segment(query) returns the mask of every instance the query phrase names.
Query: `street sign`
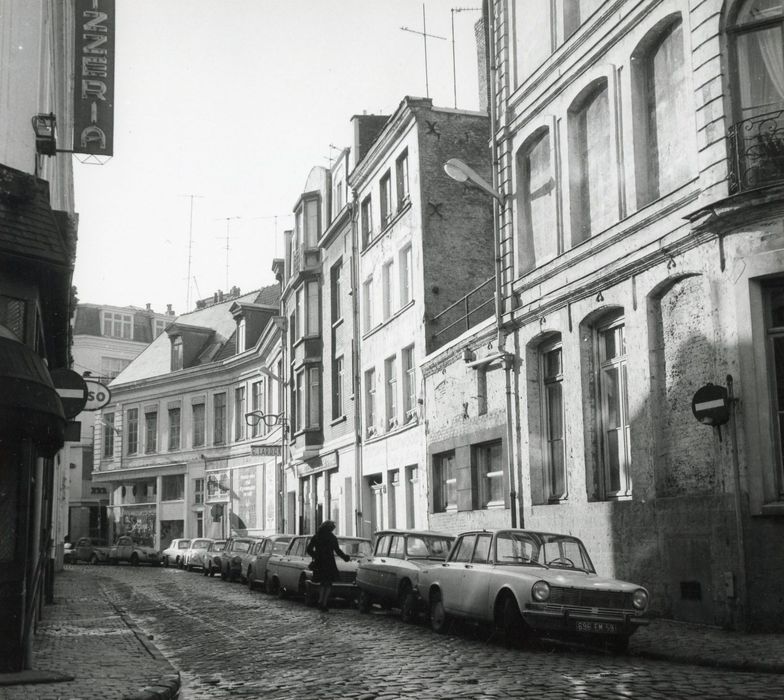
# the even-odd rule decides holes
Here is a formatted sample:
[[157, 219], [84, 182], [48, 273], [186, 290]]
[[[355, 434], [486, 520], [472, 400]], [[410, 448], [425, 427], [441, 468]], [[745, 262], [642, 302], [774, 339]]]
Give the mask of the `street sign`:
[[109, 388], [101, 383], [94, 380], [86, 379], [85, 382], [87, 386], [88, 394], [87, 401], [83, 410], [90, 411], [98, 410], [107, 405], [111, 399], [111, 392]]
[[81, 375], [74, 371], [69, 369], [55, 369], [50, 372], [54, 386], [60, 398], [62, 404], [65, 417], [69, 419], [74, 417], [82, 411], [87, 401], [88, 390], [85, 382]]
[[696, 391], [692, 401], [692, 410], [695, 417], [701, 423], [712, 426], [719, 426], [728, 422], [730, 415], [728, 393], [725, 387], [711, 384], [707, 384]]
[[281, 445], [271, 444], [266, 445], [251, 445], [251, 452], [252, 456], [280, 456], [281, 452]]

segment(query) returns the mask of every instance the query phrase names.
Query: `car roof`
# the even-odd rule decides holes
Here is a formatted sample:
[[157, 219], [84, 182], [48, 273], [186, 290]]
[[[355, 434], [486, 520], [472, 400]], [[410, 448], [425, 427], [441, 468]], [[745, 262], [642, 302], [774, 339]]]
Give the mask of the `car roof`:
[[518, 528], [490, 528], [486, 529], [468, 530], [460, 533], [456, 536], [460, 536], [474, 534], [498, 534], [503, 532], [507, 532], [534, 535], [538, 537], [546, 536], [561, 537], [566, 537], [578, 540], [580, 540], [579, 536], [565, 533], [559, 533]]
[[438, 531], [427, 530], [405, 529], [398, 529], [392, 528], [377, 531], [374, 533], [374, 537], [378, 537], [384, 535], [407, 535], [439, 537], [454, 539], [456, 535]]

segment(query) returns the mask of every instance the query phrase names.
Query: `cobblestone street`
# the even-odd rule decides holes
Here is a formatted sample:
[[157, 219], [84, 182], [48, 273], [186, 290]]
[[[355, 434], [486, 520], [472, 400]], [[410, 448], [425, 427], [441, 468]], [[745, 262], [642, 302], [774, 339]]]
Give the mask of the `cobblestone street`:
[[100, 577], [111, 601], [146, 634], [182, 676], [182, 699], [221, 698], [418, 698], [581, 698], [596, 697], [683, 698], [768, 698], [781, 697], [781, 675], [733, 672], [696, 666], [630, 657], [615, 657], [596, 651], [539, 645], [523, 649], [508, 649], [499, 641], [486, 642], [486, 634], [470, 628], [458, 629], [443, 637], [433, 634], [427, 626], [404, 625], [395, 615], [378, 612], [362, 617], [355, 609], [337, 608], [324, 615], [296, 600], [283, 600], [258, 592], [249, 593], [247, 587], [174, 569], [75, 566], [79, 575]]

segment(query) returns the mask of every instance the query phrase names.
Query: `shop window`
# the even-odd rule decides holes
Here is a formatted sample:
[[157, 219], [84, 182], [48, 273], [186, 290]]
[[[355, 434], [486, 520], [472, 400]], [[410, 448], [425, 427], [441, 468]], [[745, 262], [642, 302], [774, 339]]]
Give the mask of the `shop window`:
[[165, 475], [161, 477], [161, 482], [162, 486], [161, 497], [161, 501], [175, 501], [184, 499], [184, 475]]

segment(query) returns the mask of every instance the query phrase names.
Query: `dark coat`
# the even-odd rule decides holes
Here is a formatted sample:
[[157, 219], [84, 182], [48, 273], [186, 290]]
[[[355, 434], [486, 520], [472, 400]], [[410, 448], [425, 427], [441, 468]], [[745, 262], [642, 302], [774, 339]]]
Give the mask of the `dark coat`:
[[333, 583], [339, 579], [339, 573], [335, 559], [335, 553], [347, 562], [351, 558], [341, 551], [336, 536], [330, 530], [321, 530], [311, 539], [306, 552], [313, 557], [313, 578], [315, 582]]

